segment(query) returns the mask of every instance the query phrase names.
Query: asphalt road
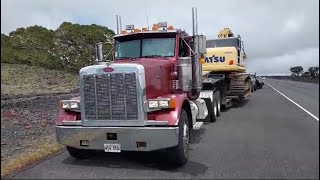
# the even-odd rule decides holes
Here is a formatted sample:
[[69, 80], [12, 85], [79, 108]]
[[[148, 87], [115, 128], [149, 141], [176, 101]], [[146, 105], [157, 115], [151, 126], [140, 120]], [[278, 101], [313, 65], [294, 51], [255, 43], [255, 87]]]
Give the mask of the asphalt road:
[[319, 118], [319, 84], [311, 83], [307, 83], [294, 81], [282, 80], [271, 79], [267, 79], [265, 82], [277, 89], [279, 91], [283, 93], [288, 97], [303, 107], [307, 110], [314, 115]]
[[[262, 89], [254, 92], [250, 99], [222, 113], [217, 122], [205, 125], [201, 130], [197, 131], [191, 145], [189, 162], [184, 166], [179, 168], [171, 167], [163, 162], [163, 153], [142, 153], [100, 154], [92, 159], [84, 160], [75, 160], [66, 153], [59, 155], [15, 176], [14, 178], [41, 179], [73, 178], [85, 179], [108, 178], [117, 179], [121, 178], [130, 179], [151, 179], [194, 178], [198, 179], [211, 178], [296, 178], [305, 179], [314, 178], [319, 179], [319, 122], [273, 89], [266, 85]], [[274, 80], [266, 80], [266, 82], [297, 102], [306, 109], [313, 113], [318, 117], [319, 113], [319, 88], [308, 84], [308, 89], [301, 88], [300, 83]]]

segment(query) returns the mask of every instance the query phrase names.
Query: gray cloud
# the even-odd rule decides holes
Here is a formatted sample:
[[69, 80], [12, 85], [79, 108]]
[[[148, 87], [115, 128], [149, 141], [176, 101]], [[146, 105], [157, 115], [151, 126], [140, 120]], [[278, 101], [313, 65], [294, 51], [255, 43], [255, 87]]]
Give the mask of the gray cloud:
[[206, 35], [208, 39], [215, 38], [219, 30], [225, 27], [230, 27], [235, 34], [240, 34], [245, 42], [245, 45], [248, 57], [247, 63], [248, 71], [262, 73], [289, 73], [289, 67], [296, 65], [302, 65], [306, 67], [319, 65], [319, 0], [228, 0], [220, 1], [204, 0], [200, 1], [188, 0], [165, 0], [161, 1], [141, 0], [132, 1], [124, 0], [113, 1], [91, 0], [57, 0], [53, 1], [45, 0], [1, 0], [1, 32], [7, 33], [19, 27], [25, 27], [36, 24], [44, 26], [48, 28], [55, 29], [64, 21], [69, 21], [79, 23], [94, 23], [106, 26], [115, 30], [115, 15], [119, 13], [122, 17], [122, 24], [134, 24], [138, 27], [146, 26], [147, 18], [148, 13], [148, 18], [149, 26], [160, 21], [165, 21], [177, 28], [182, 28], [191, 34], [191, 6], [197, 6], [198, 10], [199, 32]]

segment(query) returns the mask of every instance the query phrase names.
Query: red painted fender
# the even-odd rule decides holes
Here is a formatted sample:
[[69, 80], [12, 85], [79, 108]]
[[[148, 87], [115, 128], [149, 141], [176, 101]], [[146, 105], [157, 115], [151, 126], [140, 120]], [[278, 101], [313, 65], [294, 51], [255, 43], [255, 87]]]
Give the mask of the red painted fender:
[[171, 95], [161, 96], [161, 98], [169, 98], [173, 96], [175, 96], [175, 108], [173, 109], [167, 109], [151, 112], [148, 113], [148, 118], [149, 120], [164, 121], [168, 121], [168, 124], [166, 124], [170, 126], [175, 125], [177, 125], [180, 118], [180, 115], [181, 111], [184, 101], [188, 100], [186, 94], [174, 94], [176, 95], [169, 94]]
[[[62, 121], [74, 121], [79, 120], [79, 116], [81, 114], [77, 112], [67, 111], [63, 110], [65, 109], [60, 109], [57, 115], [56, 120], [56, 125], [62, 125]], [[77, 100], [81, 98], [79, 97], [73, 97], [75, 98], [71, 98], [71, 100]], [[78, 119], [77, 117], [78, 115]]]

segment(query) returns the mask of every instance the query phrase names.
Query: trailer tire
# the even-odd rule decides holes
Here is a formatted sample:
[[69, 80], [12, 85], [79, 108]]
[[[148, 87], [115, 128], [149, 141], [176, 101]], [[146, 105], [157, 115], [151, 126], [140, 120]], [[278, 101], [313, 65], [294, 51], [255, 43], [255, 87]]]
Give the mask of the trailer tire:
[[217, 109], [217, 103], [215, 93], [213, 94], [212, 109], [212, 113], [210, 115], [210, 122], [216, 122], [217, 118], [217, 113], [218, 109], [217, 111], [218, 107]]
[[186, 110], [182, 109], [181, 113], [181, 117], [179, 123], [178, 122], [179, 130], [178, 141], [178, 145], [174, 147], [170, 148], [167, 149], [168, 156], [168, 160], [171, 164], [180, 165], [178, 166], [183, 165], [188, 161], [189, 151], [189, 147], [190, 133], [189, 123], [188, 119], [191, 117], [188, 117]]
[[92, 152], [91, 150], [83, 149], [78, 149], [73, 147], [67, 146], [66, 145], [67, 150], [72, 157], [76, 159], [86, 159], [92, 156]]

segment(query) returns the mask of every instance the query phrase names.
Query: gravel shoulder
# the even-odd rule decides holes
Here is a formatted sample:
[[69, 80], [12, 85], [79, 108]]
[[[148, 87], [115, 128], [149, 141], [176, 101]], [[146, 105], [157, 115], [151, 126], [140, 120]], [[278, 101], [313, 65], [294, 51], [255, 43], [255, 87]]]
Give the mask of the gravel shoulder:
[[[1, 166], [2, 171], [1, 176], [5, 175], [2, 168], [9, 167], [14, 169], [14, 164], [17, 159], [27, 161], [27, 164], [33, 163], [30, 160], [39, 160], [42, 154], [47, 156], [49, 151], [44, 150], [44, 148], [51, 148], [54, 153], [58, 151], [57, 147], [52, 145], [56, 144], [55, 137], [55, 120], [58, 110], [58, 102], [62, 99], [68, 99], [79, 95], [75, 93], [69, 94], [26, 97], [22, 98], [19, 96], [5, 100], [1, 99]], [[32, 154], [36, 152], [36, 156]], [[18, 169], [23, 167], [18, 166]]]

